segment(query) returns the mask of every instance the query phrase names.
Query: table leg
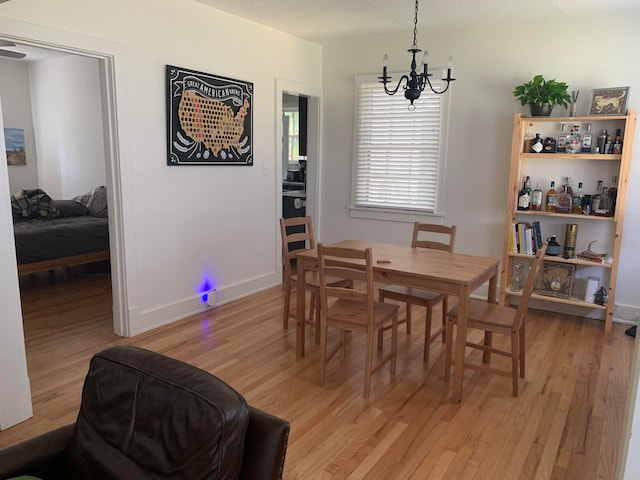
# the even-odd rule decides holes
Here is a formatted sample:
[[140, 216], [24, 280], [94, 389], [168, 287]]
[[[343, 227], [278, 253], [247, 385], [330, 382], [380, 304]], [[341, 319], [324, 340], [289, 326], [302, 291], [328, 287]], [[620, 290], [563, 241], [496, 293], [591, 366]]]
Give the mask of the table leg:
[[298, 257], [297, 262], [296, 311], [296, 355], [299, 357], [304, 357], [305, 353], [305, 292], [305, 261]]
[[468, 305], [469, 297], [469, 291], [466, 287], [461, 289], [459, 296], [458, 314], [457, 329], [456, 333], [453, 372], [452, 399], [453, 403], [460, 403], [462, 394], [462, 390], [464, 367], [464, 362], [466, 345]]

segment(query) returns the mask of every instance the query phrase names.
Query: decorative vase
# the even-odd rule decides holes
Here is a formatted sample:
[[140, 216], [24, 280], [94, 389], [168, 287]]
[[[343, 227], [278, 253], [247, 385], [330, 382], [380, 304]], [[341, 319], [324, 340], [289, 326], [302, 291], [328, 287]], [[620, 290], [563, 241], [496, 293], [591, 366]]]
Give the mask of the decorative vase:
[[548, 103], [543, 103], [542, 105], [538, 105], [531, 103], [533, 104], [529, 104], [530, 106], [531, 115], [534, 116], [550, 116], [553, 106]]

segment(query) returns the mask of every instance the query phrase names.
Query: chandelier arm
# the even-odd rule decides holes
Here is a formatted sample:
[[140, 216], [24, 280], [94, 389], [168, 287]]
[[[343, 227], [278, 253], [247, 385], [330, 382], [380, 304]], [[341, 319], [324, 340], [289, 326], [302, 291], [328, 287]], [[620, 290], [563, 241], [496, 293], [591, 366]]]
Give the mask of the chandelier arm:
[[383, 83], [385, 91], [388, 95], [395, 95], [399, 89], [401, 85], [403, 80], [405, 81], [405, 85], [407, 85], [409, 81], [409, 79], [407, 75], [403, 75], [399, 80], [395, 88], [391, 90], [387, 88], [387, 83], [389, 82], [385, 80], [381, 80], [381, 83]]
[[447, 81], [446, 85], [444, 89], [440, 91], [437, 91], [432, 85], [428, 77], [425, 77], [426, 81], [428, 84], [432, 92], [436, 94], [441, 94], [445, 93], [448, 89], [451, 81], [455, 80], [453, 79], [442, 79]]

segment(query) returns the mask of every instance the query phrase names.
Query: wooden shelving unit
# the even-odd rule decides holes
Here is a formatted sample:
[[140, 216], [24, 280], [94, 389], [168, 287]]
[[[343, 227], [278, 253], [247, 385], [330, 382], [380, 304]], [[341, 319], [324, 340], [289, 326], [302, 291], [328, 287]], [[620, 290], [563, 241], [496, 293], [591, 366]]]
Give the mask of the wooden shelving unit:
[[[636, 111], [631, 109], [627, 115], [566, 117], [525, 117], [517, 113], [514, 118], [509, 182], [505, 220], [500, 292], [500, 302], [505, 305], [522, 294], [509, 289], [514, 264], [518, 262], [526, 263], [534, 256], [509, 251], [510, 233], [514, 223], [530, 223], [536, 220], [540, 222], [543, 240], [555, 233], [561, 246], [564, 241], [563, 222], [578, 224], [578, 238], [576, 252], [582, 251], [595, 238], [612, 258], [612, 263], [598, 263], [574, 258], [546, 257], [551, 261], [575, 265], [577, 280], [580, 273], [597, 271], [602, 285], [608, 288], [608, 303], [603, 306], [584, 301], [584, 292], [574, 290], [569, 298], [561, 298], [534, 293], [532, 299], [563, 305], [576, 308], [575, 314], [585, 314], [588, 310], [605, 311], [605, 333], [611, 334], [619, 257], [623, 227], [630, 165], [636, 121]], [[553, 180], [560, 187], [563, 176], [572, 177], [574, 190], [578, 181], [583, 181], [585, 193], [592, 193], [597, 179], [603, 180], [606, 187], [614, 174], [618, 178], [616, 208], [614, 216], [607, 217], [591, 215], [554, 213], [542, 211], [517, 211], [518, 193], [526, 176], [531, 176], [532, 188], [539, 182], [544, 193], [549, 187], [549, 181]], [[580, 125], [583, 133], [585, 124], [591, 122], [594, 141], [600, 131], [605, 128], [613, 135], [616, 129], [621, 129], [623, 145], [622, 154], [607, 154], [585, 153], [576, 154], [523, 152], [524, 139], [529, 123], [534, 123], [535, 133], [556, 138], [563, 122], [569, 126]], [[581, 230], [586, 232], [581, 239]]]

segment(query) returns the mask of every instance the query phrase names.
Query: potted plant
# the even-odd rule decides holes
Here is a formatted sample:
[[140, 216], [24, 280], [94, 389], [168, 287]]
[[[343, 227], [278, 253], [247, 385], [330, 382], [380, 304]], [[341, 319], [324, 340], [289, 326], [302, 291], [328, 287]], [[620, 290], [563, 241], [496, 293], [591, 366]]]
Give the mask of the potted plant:
[[547, 80], [541, 75], [536, 75], [532, 80], [516, 87], [512, 94], [521, 102], [522, 105], [529, 104], [532, 116], [549, 116], [554, 105], [558, 104], [567, 108], [571, 102], [571, 97], [568, 92], [568, 87], [566, 83], [556, 81], [555, 79]]

